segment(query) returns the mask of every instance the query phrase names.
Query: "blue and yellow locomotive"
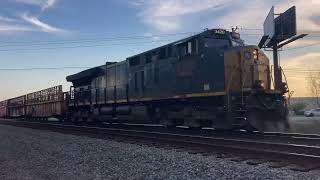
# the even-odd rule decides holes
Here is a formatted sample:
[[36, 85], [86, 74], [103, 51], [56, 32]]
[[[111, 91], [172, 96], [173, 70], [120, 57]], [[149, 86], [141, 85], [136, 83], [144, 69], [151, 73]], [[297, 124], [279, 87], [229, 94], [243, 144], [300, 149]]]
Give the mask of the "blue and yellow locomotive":
[[125, 123], [160, 124], [167, 126], [177, 126], [181, 125], [194, 128], [209, 127], [220, 129], [243, 129], [265, 131], [277, 131], [288, 128], [287, 113], [287, 108], [285, 96], [286, 90], [273, 90], [272, 85], [272, 75], [268, 58], [258, 47], [245, 45], [239, 34], [220, 29], [212, 29], [172, 43], [132, 56], [121, 62], [108, 62], [104, 65], [83, 71], [67, 77], [67, 81], [73, 83], [68, 98], [68, 106], [69, 116], [72, 121], [99, 121]]

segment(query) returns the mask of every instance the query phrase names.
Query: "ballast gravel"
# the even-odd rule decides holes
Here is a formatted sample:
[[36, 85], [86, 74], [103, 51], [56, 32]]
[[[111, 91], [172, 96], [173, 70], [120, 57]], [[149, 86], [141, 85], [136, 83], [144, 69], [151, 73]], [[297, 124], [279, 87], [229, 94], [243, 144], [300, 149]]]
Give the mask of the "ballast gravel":
[[245, 162], [234, 162], [229, 159], [217, 158], [213, 156], [205, 156], [172, 150], [161, 149], [154, 147], [150, 147], [98, 139], [80, 136], [69, 135], [52, 132], [23, 128], [0, 125], [0, 179], [17, 179], [21, 180], [28, 179], [32, 180], [39, 179], [118, 179], [199, 179], [280, 179], [320, 179], [320, 171], [302, 172], [293, 171], [286, 167], [278, 169], [273, 168], [269, 168], [267, 163], [253, 166], [249, 165]]

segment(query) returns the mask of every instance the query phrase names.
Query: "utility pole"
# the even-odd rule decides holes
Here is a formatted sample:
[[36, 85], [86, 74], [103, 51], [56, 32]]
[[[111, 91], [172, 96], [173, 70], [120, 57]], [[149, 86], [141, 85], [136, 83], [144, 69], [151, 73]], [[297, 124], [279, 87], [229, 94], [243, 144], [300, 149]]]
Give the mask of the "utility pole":
[[273, 52], [274, 68], [274, 75], [275, 87], [273, 87], [277, 90], [280, 90], [281, 89], [281, 85], [282, 81], [281, 74], [279, 66], [278, 57], [278, 44], [274, 44], [276, 45], [273, 45]]

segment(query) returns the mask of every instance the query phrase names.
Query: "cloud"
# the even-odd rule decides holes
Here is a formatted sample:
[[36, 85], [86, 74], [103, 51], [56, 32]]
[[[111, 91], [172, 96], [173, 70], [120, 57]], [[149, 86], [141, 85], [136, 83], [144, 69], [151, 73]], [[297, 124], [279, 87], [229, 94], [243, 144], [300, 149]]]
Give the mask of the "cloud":
[[[155, 0], [133, 0], [128, 3], [138, 9], [137, 15], [143, 23], [150, 27], [163, 32], [169, 32], [181, 30], [182, 28], [186, 28], [186, 25], [197, 23], [192, 21], [199, 20], [195, 17], [201, 17], [204, 13], [209, 12], [206, 14], [219, 11], [214, 18], [212, 24], [208, 24], [207, 27], [228, 27], [238, 25], [242, 27], [262, 29], [263, 24], [268, 12], [273, 5], [275, 6], [276, 13], [282, 12], [294, 5], [297, 7], [297, 19], [298, 29], [305, 31], [314, 31], [320, 29], [320, 1], [316, 0], [306, 3], [305, 0], [284, 0], [280, 1], [274, 0], [267, 1], [255, 0], [248, 1], [242, 0], [204, 0], [200, 2], [197, 0], [163, 0], [159, 1]], [[225, 10], [220, 12], [221, 9]]]
[[23, 22], [21, 19], [5, 17], [4, 16], [0, 16], [0, 33], [6, 33], [23, 32], [32, 31], [36, 31], [36, 29], [25, 24]]
[[20, 15], [19, 18], [10, 18], [2, 16], [0, 16], [0, 33], [4, 33], [6, 34], [10, 33], [25, 32], [37, 32], [56, 33], [63, 33], [68, 32], [65, 30], [60, 28], [54, 27], [42, 21], [41, 21], [36, 17], [34, 17], [25, 13], [25, 14]]
[[214, 20], [212, 24], [213, 26], [224, 27], [238, 26], [246, 28], [258, 29], [262, 29], [262, 25], [265, 18], [267, 16], [268, 8], [272, 7], [265, 4], [268, 4], [264, 1], [256, 0], [251, 0], [250, 2], [246, 3], [242, 1], [233, 2], [232, 9], [238, 9], [236, 10], [230, 11], [222, 15], [218, 18]]
[[21, 15], [21, 18], [27, 22], [28, 22], [33, 25], [39, 28], [43, 31], [45, 32], [52, 33], [64, 32], [64, 30], [62, 30], [62, 29], [51, 26], [50, 25], [39, 20], [38, 18], [30, 16], [26, 14], [22, 14], [24, 15]]
[[1, 21], [4, 22], [20, 22], [20, 20], [6, 17], [2, 16], [0, 16], [0, 23]]
[[140, 6], [144, 4], [144, 1], [142, 0], [143, 1], [139, 0], [132, 0], [134, 1], [129, 1], [129, 5], [130, 4], [134, 6]]
[[145, 37], [152, 38], [154, 40], [159, 40], [162, 39], [158, 36], [154, 35], [151, 33], [144, 33], [143, 36]]
[[31, 31], [34, 32], [38, 32], [57, 33], [66, 32], [66, 31], [60, 28], [52, 26], [47, 23], [42, 21], [37, 17], [46, 12], [43, 11], [49, 8], [51, 8], [55, 5], [56, 5], [59, 0], [8, 0], [12, 2], [24, 4], [32, 5], [40, 7], [42, 11], [37, 14], [41, 14], [36, 17], [28, 13], [22, 13], [18, 11], [14, 11], [10, 13], [5, 16], [0, 15], [0, 33], [28, 32]]
[[160, 31], [165, 32], [171, 32], [180, 29], [181, 25], [181, 20], [178, 18], [159, 18], [155, 19], [149, 18], [145, 18], [144, 21], [145, 23], [150, 25]]
[[[271, 7], [275, 5], [275, 13], [283, 12], [292, 6], [296, 6], [297, 16], [297, 27], [300, 32], [307, 31], [316, 31], [320, 29], [319, 19], [320, 15], [320, 3], [317, 1], [306, 3], [306, 0], [288, 0], [276, 1], [272, 0], [268, 1], [255, 0], [251, 0], [251, 1], [247, 3], [243, 3], [243, 1], [238, 1], [233, 4], [233, 9], [238, 9], [241, 11], [231, 11], [223, 15], [224, 16], [213, 23], [214, 24], [218, 24], [227, 27], [231, 25], [239, 25], [243, 27], [254, 28], [258, 28], [262, 29], [263, 23]], [[244, 13], [238, 13], [242, 11]]]
[[320, 53], [308, 53], [297, 57], [288, 59], [284, 59], [281, 64], [287, 68], [295, 68], [316, 69], [320, 70]]
[[224, 0], [204, 0], [200, 3], [196, 0], [186, 0], [182, 1], [176, 0], [164, 0], [160, 1], [154, 0], [137, 0], [135, 1], [131, 1], [130, 5], [131, 4], [142, 10], [138, 12], [138, 17], [146, 24], [157, 30], [164, 32], [175, 31], [180, 29], [184, 24], [183, 18], [188, 15], [192, 15], [209, 10], [219, 9], [229, 4], [231, 0], [228, 1]]
[[34, 5], [38, 6], [43, 10], [53, 7], [57, 2], [57, 0], [15, 0], [16, 2], [25, 4]]
[[144, 13], [150, 14], [155, 17], [171, 17], [180, 16], [184, 15], [197, 13], [203, 11], [214, 8], [218, 8], [221, 7], [226, 4], [226, 0], [214, 0], [216, 1], [209, 0], [205, 0], [200, 3], [198, 2], [200, 1], [192, 0], [179, 1], [177, 0], [164, 0], [160, 2], [158, 1], [153, 1], [151, 0], [150, 3], [147, 3], [147, 6], [149, 6], [149, 10], [148, 8]]
[[25, 32], [30, 31], [28, 32], [35, 31], [37, 30], [31, 27], [20, 25], [4, 24], [0, 24], [0, 33], [5, 33], [20, 32]]
[[309, 19], [312, 21], [314, 21], [312, 22], [318, 25], [320, 25], [320, 15], [315, 15], [317, 16], [313, 16]]
[[317, 44], [320, 44], [320, 39], [312, 36], [309, 36], [313, 39], [307, 38], [308, 36], [306, 38], [302, 39], [300, 39], [291, 43], [287, 45], [286, 44], [286, 48], [298, 48], [302, 47], [309, 46]]

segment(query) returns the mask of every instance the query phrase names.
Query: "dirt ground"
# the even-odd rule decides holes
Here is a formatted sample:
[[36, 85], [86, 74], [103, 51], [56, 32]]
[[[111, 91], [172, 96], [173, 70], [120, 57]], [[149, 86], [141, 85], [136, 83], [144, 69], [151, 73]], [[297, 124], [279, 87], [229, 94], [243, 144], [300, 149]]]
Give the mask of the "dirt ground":
[[315, 134], [320, 134], [320, 117], [314, 117], [296, 116], [290, 116], [289, 121], [290, 119], [290, 128], [291, 128], [290, 132], [295, 133]]

